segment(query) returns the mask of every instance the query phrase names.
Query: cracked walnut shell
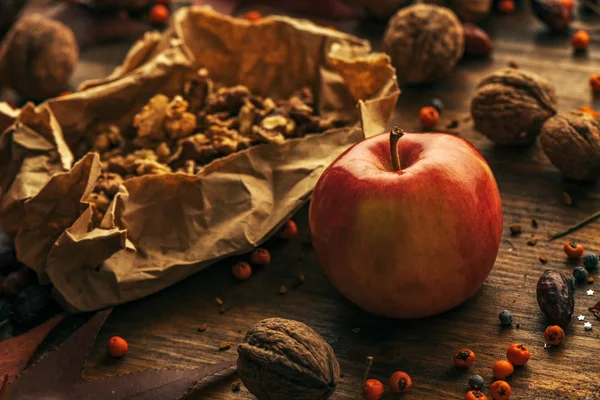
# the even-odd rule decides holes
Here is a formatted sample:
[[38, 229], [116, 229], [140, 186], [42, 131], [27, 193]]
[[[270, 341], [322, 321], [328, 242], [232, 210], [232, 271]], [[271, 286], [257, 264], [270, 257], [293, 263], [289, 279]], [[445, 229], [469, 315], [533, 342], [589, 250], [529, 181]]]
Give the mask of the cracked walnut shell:
[[556, 114], [557, 108], [557, 98], [555, 89], [548, 81], [536, 74], [519, 69], [508, 68], [496, 72], [485, 78], [479, 83], [477, 91], [471, 103], [471, 113], [477, 130], [497, 144], [506, 145], [521, 145], [533, 142], [540, 132], [541, 126], [547, 119]]
[[554, 166], [558, 168], [566, 177], [575, 180], [590, 180], [596, 178], [600, 171], [600, 121], [581, 111], [574, 111], [564, 114], [559, 114], [548, 119], [542, 127], [540, 141], [544, 152]]
[[300, 322], [276, 318], [270, 318], [259, 322], [251, 328], [238, 348], [238, 356], [237, 371], [242, 381], [249, 391], [260, 400], [324, 400], [332, 395], [340, 378], [339, 364], [331, 347], [311, 328]]
[[428, 4], [417, 4], [402, 9], [390, 19], [383, 41], [383, 50], [391, 56], [392, 64], [396, 68], [399, 83], [416, 84], [436, 80], [446, 75], [452, 70], [463, 54], [464, 48], [463, 26], [453, 12], [447, 8]]
[[0, 61], [1, 65], [0, 79], [9, 85], [21, 95], [29, 99], [38, 100], [44, 99], [58, 94], [66, 88], [76, 65], [78, 61], [78, 47], [72, 30], [64, 24], [50, 19], [38, 14], [32, 14], [23, 17], [14, 25], [7, 35], [0, 53]]

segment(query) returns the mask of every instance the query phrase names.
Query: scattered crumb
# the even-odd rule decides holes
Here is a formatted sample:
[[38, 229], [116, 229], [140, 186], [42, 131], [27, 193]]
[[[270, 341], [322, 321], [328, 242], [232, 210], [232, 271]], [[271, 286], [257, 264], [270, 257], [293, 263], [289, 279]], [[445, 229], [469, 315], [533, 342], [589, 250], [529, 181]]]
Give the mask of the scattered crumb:
[[238, 333], [242, 333], [242, 329], [237, 329], [236, 332]]
[[288, 291], [288, 290], [287, 286], [283, 285], [281, 285], [279, 292], [280, 295], [283, 295], [287, 293]]
[[223, 300], [218, 297], [216, 297], [215, 300], [218, 305], [223, 305], [224, 301], [223, 303]]
[[224, 307], [220, 307], [219, 309], [219, 313], [222, 314], [224, 314], [226, 312], [226, 308]]
[[230, 343], [225, 341], [221, 341], [219, 344], [219, 351], [224, 351], [230, 349], [231, 345]]
[[594, 282], [594, 278], [590, 276], [589, 278], [588, 276], [588, 281], [587, 279], [588, 284], [593, 284]]
[[198, 332], [202, 332], [206, 331], [207, 327], [207, 324], [202, 324], [198, 326], [197, 330]]
[[566, 192], [563, 192], [562, 197], [562, 202], [564, 205], [571, 206], [573, 203], [572, 198], [570, 194]]
[[360, 332], [360, 328], [353, 328], [352, 331], [354, 334], [358, 334]]
[[231, 385], [231, 391], [234, 392], [239, 392], [241, 387], [241, 382], [239, 381], [234, 381]]
[[519, 65], [516, 61], [512, 60], [511, 60], [508, 62], [508, 66], [511, 68], [519, 69]]
[[528, 245], [531, 246], [535, 246], [537, 244], [538, 240], [536, 237], [531, 237], [527, 242]]
[[520, 329], [520, 323], [517, 323], [516, 325], [516, 329]]
[[532, 227], [537, 228], [538, 226], [538, 221], [536, 219], [532, 219], [531, 221]]
[[548, 261], [548, 257], [544, 255], [540, 255], [542, 256], [539, 256], [539, 260], [542, 264], [546, 264]]
[[515, 236], [521, 233], [522, 233], [522, 229], [521, 225], [517, 224], [514, 224], [509, 227], [510, 232], [512, 236]]

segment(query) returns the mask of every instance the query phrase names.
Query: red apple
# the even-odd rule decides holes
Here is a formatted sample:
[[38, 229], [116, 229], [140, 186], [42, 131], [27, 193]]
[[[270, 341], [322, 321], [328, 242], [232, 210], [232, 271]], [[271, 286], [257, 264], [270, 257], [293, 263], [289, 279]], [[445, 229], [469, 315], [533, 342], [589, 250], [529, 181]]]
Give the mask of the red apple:
[[421, 318], [447, 311], [471, 297], [481, 286], [493, 267], [499, 248], [502, 231], [502, 210], [499, 192], [492, 171], [482, 156], [470, 143], [456, 136], [436, 133], [404, 133], [395, 127], [391, 133], [375, 136], [353, 146], [338, 158], [324, 173], [318, 182], [312, 197], [309, 218], [313, 246], [323, 270], [336, 288], [353, 303], [374, 314], [396, 318]]

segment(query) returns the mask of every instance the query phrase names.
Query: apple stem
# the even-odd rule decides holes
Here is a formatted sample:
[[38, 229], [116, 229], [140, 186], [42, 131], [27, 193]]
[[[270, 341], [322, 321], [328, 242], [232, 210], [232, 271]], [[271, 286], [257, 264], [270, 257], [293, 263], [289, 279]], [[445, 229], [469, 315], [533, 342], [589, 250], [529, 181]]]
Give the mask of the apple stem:
[[392, 164], [394, 171], [399, 171], [402, 169], [398, 151], [398, 146], [397, 144], [399, 140], [404, 134], [403, 130], [397, 127], [393, 127], [390, 133], [390, 148], [391, 158]]

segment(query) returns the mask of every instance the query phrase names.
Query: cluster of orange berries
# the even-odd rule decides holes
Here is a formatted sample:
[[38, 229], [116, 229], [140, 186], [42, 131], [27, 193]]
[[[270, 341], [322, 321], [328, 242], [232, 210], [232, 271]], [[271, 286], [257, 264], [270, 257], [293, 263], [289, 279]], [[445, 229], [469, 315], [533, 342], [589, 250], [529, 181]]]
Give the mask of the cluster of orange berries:
[[[262, 248], [255, 248], [250, 255], [250, 263], [246, 262], [239, 262], [232, 267], [232, 275], [239, 280], [246, 280], [250, 278], [252, 274], [252, 268], [250, 264], [262, 266], [265, 266], [269, 264], [271, 260], [270, 252], [266, 249]], [[289, 240], [297, 236], [298, 230], [296, 223], [292, 220], [288, 220], [277, 234], [280, 239]]]
[[[496, 380], [489, 388], [492, 399], [497, 400], [506, 400], [510, 398], [511, 392], [511, 388], [506, 379], [514, 373], [514, 366], [522, 366], [526, 364], [530, 357], [530, 351], [524, 344], [511, 344], [507, 351], [507, 360], [500, 360], [495, 363], [492, 368], [493, 375]], [[457, 367], [464, 368], [470, 367], [475, 361], [476, 357], [474, 352], [468, 349], [462, 349], [455, 354], [454, 363]], [[465, 396], [465, 400], [487, 400], [487, 396], [481, 391], [479, 387], [469, 391]]]
[[[408, 392], [412, 386], [412, 381], [409, 375], [402, 371], [395, 371], [390, 377], [388, 383], [394, 393], [401, 394]], [[383, 383], [377, 379], [367, 379], [363, 385], [363, 395], [366, 400], [379, 400], [383, 395], [385, 391]]]

